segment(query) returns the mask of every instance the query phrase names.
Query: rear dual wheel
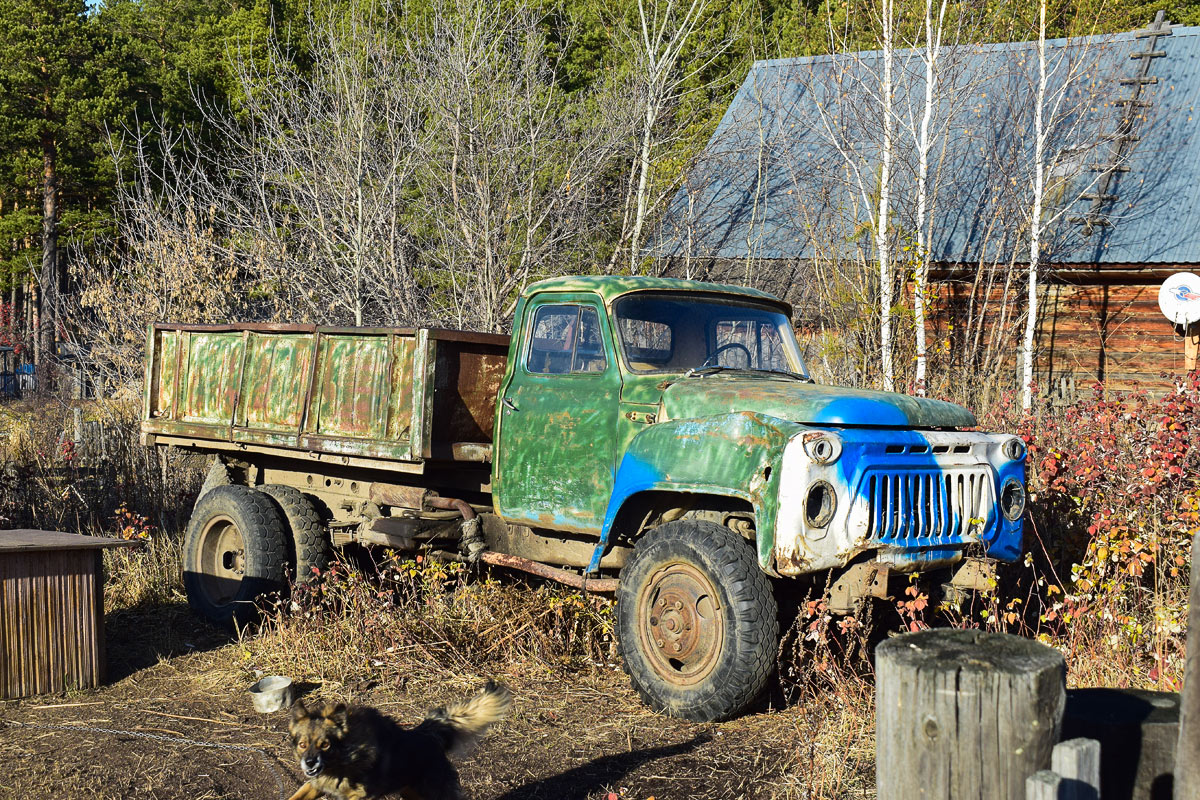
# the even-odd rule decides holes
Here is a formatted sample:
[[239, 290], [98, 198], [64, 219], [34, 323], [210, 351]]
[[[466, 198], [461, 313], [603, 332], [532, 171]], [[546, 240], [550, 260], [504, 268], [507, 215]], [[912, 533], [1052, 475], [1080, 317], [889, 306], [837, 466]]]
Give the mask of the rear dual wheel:
[[718, 524], [695, 520], [681, 520], [660, 526], [641, 538], [629, 563], [622, 569], [617, 595], [618, 645], [633, 686], [649, 706], [672, 715], [696, 721], [712, 721], [728, 718], [745, 709], [762, 692], [774, 666], [778, 637], [777, 607], [769, 582], [756, 562], [754, 551], [738, 534]]
[[249, 487], [237, 485], [219, 485], [210, 489], [199, 498], [190, 520], [184, 544], [184, 582], [189, 602], [193, 609], [212, 622], [221, 625], [243, 625], [257, 618], [255, 600], [265, 594], [283, 590], [287, 585], [288, 549], [283, 519], [270, 497]]
[[285, 521], [290, 540], [289, 566], [296, 582], [306, 582], [326, 571], [330, 565], [331, 549], [322, 519], [313, 502], [295, 488], [281, 485], [264, 485], [258, 489], [274, 500]]

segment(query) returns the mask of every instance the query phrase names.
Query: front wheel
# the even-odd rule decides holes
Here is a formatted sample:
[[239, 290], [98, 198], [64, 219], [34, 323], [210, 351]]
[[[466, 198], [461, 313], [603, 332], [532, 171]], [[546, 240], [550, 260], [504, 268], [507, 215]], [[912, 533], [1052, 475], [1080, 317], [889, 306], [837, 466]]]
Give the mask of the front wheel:
[[287, 587], [288, 552], [282, 519], [271, 499], [257, 491], [241, 485], [224, 485], [213, 488], [201, 497], [192, 515], [184, 544], [184, 581], [189, 603], [198, 613], [214, 623], [223, 625], [244, 624], [256, 617], [255, 601], [264, 594]]
[[618, 643], [630, 681], [646, 703], [656, 710], [694, 721], [713, 721], [728, 718], [745, 709], [762, 692], [773, 667], [778, 640], [777, 606], [767, 578], [758, 567], [753, 551], [739, 535], [718, 524], [694, 520], [682, 520], [662, 525], [639, 540], [632, 557], [621, 573], [617, 596]]

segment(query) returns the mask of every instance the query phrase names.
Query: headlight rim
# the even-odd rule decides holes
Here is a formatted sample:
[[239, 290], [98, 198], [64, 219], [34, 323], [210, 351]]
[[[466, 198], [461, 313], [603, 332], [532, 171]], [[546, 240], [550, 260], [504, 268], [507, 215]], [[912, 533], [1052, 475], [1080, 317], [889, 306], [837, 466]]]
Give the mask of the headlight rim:
[[1024, 441], [1019, 437], [1012, 437], [1005, 441], [1002, 447], [1003, 454], [1011, 461], [1021, 461], [1027, 454], [1027, 447]]
[[[1011, 522], [1015, 522], [1021, 519], [1027, 506], [1027, 493], [1023, 482], [1014, 477], [1009, 477], [1004, 482], [1001, 488], [999, 502], [1001, 512], [1005, 519]], [[1019, 500], [1014, 513], [1010, 513], [1009, 491], [1014, 491], [1018, 493]]]
[[804, 452], [813, 463], [820, 466], [827, 466], [834, 463], [839, 459], [843, 449], [841, 439], [833, 433], [822, 431], [812, 431], [804, 435], [802, 440]]
[[[828, 527], [836, 514], [838, 504], [837, 491], [830, 482], [818, 478], [810, 483], [804, 495], [802, 513], [805, 525], [809, 529], [822, 529]], [[814, 492], [820, 490], [825, 501], [820, 503], [820, 507], [816, 514], [812, 513], [812, 500]]]

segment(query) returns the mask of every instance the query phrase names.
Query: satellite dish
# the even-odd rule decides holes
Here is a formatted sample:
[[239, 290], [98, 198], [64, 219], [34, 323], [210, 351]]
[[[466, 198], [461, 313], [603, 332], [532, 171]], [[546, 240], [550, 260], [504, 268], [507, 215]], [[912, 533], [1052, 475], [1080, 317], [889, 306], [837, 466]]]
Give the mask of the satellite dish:
[[1159, 292], [1159, 305], [1165, 316], [1176, 325], [1188, 325], [1200, 321], [1200, 277], [1193, 273], [1181, 272], [1170, 276], [1161, 286]]

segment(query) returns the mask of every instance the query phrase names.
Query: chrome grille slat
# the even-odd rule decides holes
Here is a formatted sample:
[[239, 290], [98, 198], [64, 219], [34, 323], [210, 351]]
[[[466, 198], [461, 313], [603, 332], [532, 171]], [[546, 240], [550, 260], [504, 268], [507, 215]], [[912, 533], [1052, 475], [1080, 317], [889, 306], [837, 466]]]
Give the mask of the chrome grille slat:
[[902, 546], [925, 546], [933, 544], [951, 544], [963, 540], [972, 530], [971, 519], [983, 519], [989, 526], [995, 517], [992, 505], [990, 475], [986, 468], [977, 469], [929, 470], [873, 470], [865, 478], [864, 492], [869, 503], [868, 530], [870, 537], [883, 543]]

